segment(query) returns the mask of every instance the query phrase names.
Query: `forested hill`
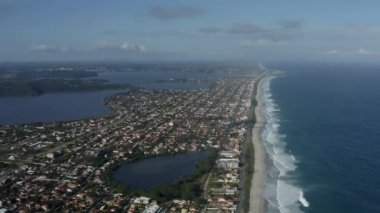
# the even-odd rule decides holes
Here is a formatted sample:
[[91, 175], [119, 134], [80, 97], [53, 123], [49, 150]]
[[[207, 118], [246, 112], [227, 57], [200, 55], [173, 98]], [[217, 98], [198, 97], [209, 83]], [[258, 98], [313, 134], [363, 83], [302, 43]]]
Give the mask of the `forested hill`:
[[41, 95], [46, 93], [63, 92], [73, 92], [90, 91], [112, 89], [125, 89], [131, 86], [124, 84], [107, 84], [106, 81], [100, 80], [82, 80], [74, 79], [76, 80], [68, 79], [43, 79], [37, 80], [15, 79], [0, 79], [0, 96], [32, 96]]

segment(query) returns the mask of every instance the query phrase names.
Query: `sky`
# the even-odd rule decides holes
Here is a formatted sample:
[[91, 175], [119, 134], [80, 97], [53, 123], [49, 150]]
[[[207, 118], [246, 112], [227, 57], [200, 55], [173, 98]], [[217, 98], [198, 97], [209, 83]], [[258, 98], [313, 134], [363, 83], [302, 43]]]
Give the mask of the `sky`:
[[159, 0], [0, 0], [0, 61], [85, 61], [89, 60], [162, 61], [241, 61], [250, 62], [315, 61], [376, 61], [380, 56], [380, 1], [376, 0], [359, 1], [355, 0], [228, 0]]

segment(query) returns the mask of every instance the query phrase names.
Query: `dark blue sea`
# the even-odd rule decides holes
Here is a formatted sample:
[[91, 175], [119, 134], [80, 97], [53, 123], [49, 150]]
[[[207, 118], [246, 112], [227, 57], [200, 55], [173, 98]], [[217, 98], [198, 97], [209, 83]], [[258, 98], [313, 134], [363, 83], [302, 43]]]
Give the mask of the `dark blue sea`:
[[282, 76], [271, 79], [267, 79], [262, 86], [265, 92], [262, 98], [266, 104], [265, 111], [268, 123], [263, 134], [263, 139], [270, 157], [273, 163], [269, 173], [265, 195], [269, 203], [268, 208], [270, 212], [308, 212], [335, 213], [339, 212], [350, 213], [370, 213], [380, 212], [380, 66], [344, 64], [346, 65], [277, 65], [276, 69], [287, 72]]

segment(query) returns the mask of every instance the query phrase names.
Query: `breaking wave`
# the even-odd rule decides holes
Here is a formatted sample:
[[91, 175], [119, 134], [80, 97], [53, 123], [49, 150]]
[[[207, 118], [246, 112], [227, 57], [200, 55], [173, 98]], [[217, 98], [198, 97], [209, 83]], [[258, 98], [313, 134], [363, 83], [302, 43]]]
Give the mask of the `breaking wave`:
[[268, 177], [265, 189], [264, 196], [268, 203], [268, 212], [293, 213], [298, 212], [302, 212], [301, 207], [309, 207], [309, 203], [304, 196], [303, 190], [292, 182], [290, 178], [289, 173], [296, 170], [296, 161], [295, 157], [286, 151], [285, 135], [279, 132], [280, 125], [279, 118], [279, 113], [280, 109], [276, 104], [272, 98], [270, 87], [271, 80], [275, 77], [266, 77], [261, 84], [261, 100], [263, 104], [262, 110], [267, 122], [261, 136], [268, 155], [273, 164], [268, 171]]

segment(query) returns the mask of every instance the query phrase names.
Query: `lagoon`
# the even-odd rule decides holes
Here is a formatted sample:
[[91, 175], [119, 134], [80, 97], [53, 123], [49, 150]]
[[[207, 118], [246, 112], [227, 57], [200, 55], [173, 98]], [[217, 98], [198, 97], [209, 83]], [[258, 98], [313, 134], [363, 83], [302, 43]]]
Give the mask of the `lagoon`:
[[152, 158], [140, 160], [123, 164], [118, 170], [114, 172], [113, 177], [116, 181], [126, 186], [136, 189], [147, 189], [155, 186], [162, 185], [171, 184], [180, 181], [182, 177], [189, 176], [191, 175], [198, 161], [207, 158], [212, 152], [206, 151], [196, 152], [190, 152], [181, 154], [160, 156]]
[[108, 90], [106, 91], [85, 92], [67, 93], [57, 93], [45, 94], [40, 96], [20, 97], [4, 97], [0, 98], [0, 124], [16, 124], [25, 123], [42, 122], [67, 121], [94, 117], [103, 116], [109, 113], [109, 109], [104, 105], [104, 98], [118, 91], [112, 90]]
[[[104, 98], [121, 91], [109, 90], [104, 91], [65, 93], [56, 93], [44, 94], [40, 96], [24, 97], [0, 97], [0, 125], [9, 124], [16, 124], [40, 122], [54, 122], [76, 120], [107, 115], [109, 111], [104, 103]], [[199, 83], [189, 82], [183, 83], [167, 82], [161, 83], [157, 81], [181, 78], [212, 79], [218, 78], [216, 74], [205, 73], [153, 71], [145, 71], [143, 72], [107, 72], [99, 73], [98, 77], [85, 78], [88, 79], [102, 79], [106, 80], [110, 83], [126, 83], [135, 86], [151, 89], [198, 89], [210, 87], [208, 83]]]
[[171, 79], [215, 79], [220, 75], [217, 73], [211, 73], [189, 72], [179, 72], [157, 71], [142, 71], [140, 72], [107, 72], [99, 73], [98, 76], [89, 78], [87, 79], [102, 79], [106, 80], [110, 83], [119, 84], [127, 84], [140, 87], [157, 90], [158, 89], [203, 89], [208, 87], [211, 85], [208, 83], [202, 83], [186, 82], [182, 83], [170, 82], [158, 82], [163, 80], [167, 81]]

